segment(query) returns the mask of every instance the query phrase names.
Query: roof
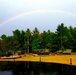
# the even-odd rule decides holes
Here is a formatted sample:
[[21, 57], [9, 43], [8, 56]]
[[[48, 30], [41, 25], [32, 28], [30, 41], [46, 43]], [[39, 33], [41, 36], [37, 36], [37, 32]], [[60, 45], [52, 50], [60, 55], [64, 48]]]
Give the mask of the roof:
[[67, 49], [63, 51], [63, 50], [56, 51], [58, 52], [56, 53], [71, 53], [73, 51], [71, 49]]
[[66, 49], [66, 50], [62, 52], [64, 53], [71, 53], [72, 50], [70, 49]]

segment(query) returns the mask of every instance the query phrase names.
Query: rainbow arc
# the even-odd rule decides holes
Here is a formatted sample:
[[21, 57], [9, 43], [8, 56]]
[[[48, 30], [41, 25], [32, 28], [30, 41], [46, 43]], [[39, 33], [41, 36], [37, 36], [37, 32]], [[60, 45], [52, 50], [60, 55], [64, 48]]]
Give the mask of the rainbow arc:
[[17, 15], [11, 17], [0, 23], [0, 25], [3, 25], [15, 19], [19, 18], [23, 16], [34, 14], [38, 13], [36, 14], [40, 13], [47, 12], [53, 12], [66, 14], [74, 16], [76, 16], [76, 13], [63, 10], [51, 10], [47, 9], [45, 10], [36, 10], [24, 12], [20, 13]]

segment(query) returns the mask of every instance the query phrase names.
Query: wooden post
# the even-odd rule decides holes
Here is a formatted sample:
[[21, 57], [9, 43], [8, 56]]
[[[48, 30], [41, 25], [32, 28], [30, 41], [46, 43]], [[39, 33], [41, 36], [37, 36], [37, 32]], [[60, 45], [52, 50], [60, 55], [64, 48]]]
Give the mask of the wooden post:
[[41, 56], [40, 58], [40, 63], [41, 61]]
[[70, 58], [70, 65], [72, 65], [72, 58]]

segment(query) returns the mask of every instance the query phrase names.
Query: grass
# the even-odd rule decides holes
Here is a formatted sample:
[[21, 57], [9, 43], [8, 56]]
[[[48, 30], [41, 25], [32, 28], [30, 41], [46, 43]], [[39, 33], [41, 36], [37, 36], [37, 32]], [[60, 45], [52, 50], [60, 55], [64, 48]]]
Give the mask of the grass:
[[[23, 56], [20, 58], [16, 59], [16, 61], [30, 61], [43, 62], [48, 62], [57, 63], [64, 64], [72, 65], [76, 66], [76, 55], [35, 55], [37, 56], [30, 54], [29, 55]], [[71, 64], [71, 63], [72, 63], [73, 64]]]
[[[76, 55], [55, 55], [57, 54], [53, 55], [44, 55], [30, 54], [24, 54], [26, 55], [22, 55], [21, 58], [19, 58], [15, 59], [16, 62], [17, 61], [29, 61], [42, 62], [49, 62], [56, 63], [65, 64], [72, 65], [76, 66]], [[8, 60], [10, 59], [0, 59], [0, 61], [14, 61], [14, 60], [14, 59]]]

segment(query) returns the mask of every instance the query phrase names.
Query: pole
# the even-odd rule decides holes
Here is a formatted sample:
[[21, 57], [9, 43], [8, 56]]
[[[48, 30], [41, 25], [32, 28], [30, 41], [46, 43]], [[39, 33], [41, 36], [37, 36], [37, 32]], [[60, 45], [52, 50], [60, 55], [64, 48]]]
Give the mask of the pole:
[[41, 56], [40, 58], [40, 63], [41, 61]]
[[72, 58], [70, 58], [70, 65], [72, 65]]

